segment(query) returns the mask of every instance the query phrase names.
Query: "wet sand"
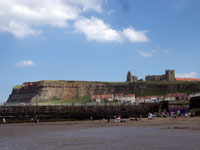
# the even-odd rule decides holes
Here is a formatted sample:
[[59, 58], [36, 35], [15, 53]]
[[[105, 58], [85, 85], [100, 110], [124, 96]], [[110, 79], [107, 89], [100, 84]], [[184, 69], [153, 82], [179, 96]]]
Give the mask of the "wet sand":
[[41, 150], [91, 150], [89, 149], [96, 150], [113, 150], [111, 149], [120, 150], [124, 149], [129, 150], [141, 150], [145, 149], [152, 150], [169, 150], [167, 149], [195, 150], [199, 149], [200, 145], [200, 118], [194, 118], [181, 118], [177, 119], [165, 118], [155, 118], [152, 120], [143, 119], [139, 121], [135, 121], [117, 122], [112, 121], [108, 124], [105, 119], [105, 121], [77, 121], [55, 122], [37, 123], [15, 124], [0, 124], [0, 150], [36, 150], [34, 149]]

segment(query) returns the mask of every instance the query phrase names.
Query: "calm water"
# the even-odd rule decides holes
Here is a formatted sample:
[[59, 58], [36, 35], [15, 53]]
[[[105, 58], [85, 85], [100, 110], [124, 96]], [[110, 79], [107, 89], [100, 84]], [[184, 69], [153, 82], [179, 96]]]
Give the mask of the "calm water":
[[200, 147], [200, 131], [196, 131], [185, 129], [164, 129], [157, 127], [99, 127], [101, 128], [96, 128], [69, 130], [64, 129], [56, 131], [54, 130], [34, 132], [28, 132], [21, 134], [17, 136], [13, 133], [13, 135], [4, 137], [0, 136], [0, 150], [63, 150], [142, 150], [146, 149], [151, 150], [167, 150], [171, 149], [188, 150], [198, 150]]

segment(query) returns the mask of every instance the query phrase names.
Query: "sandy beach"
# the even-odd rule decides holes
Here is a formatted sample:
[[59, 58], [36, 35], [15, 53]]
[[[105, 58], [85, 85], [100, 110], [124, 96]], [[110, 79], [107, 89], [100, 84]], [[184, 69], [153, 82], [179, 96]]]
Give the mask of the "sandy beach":
[[170, 149], [195, 150], [199, 149], [200, 145], [199, 141], [200, 141], [200, 117], [186, 118], [183, 117], [178, 119], [166, 118], [155, 118], [151, 120], [144, 118], [138, 121], [131, 121], [126, 118], [126, 122], [115, 122], [113, 119], [109, 124], [106, 120], [84, 121], [76, 121], [54, 122], [36, 123], [4, 124], [0, 124], [0, 149], [3, 150], [31, 150], [35, 149], [40, 150], [57, 150], [55, 149], [64, 150], [83, 150], [94, 149], [96, 150], [105, 149], [109, 150], [114, 149], [119, 150], [124, 149], [129, 150], [130, 149], [138, 150], [147, 149], [151, 150], [155, 149], [164, 150]]

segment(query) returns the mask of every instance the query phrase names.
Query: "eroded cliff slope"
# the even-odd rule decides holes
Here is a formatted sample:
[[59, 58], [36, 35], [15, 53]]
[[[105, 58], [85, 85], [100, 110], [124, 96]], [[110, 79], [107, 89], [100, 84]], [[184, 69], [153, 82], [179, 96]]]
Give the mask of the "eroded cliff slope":
[[130, 82], [132, 83], [126, 82], [97, 82], [77, 81], [40, 81], [36, 82], [26, 82], [21, 85], [15, 86], [6, 103], [33, 103], [37, 101], [46, 101], [51, 99], [55, 97], [61, 100], [69, 100], [80, 99], [83, 97], [90, 99], [90, 96], [94, 94], [112, 94], [121, 93], [128, 94], [133, 93], [137, 96], [158, 95], [164, 95], [168, 93], [182, 92], [187, 93], [200, 92], [200, 82]]

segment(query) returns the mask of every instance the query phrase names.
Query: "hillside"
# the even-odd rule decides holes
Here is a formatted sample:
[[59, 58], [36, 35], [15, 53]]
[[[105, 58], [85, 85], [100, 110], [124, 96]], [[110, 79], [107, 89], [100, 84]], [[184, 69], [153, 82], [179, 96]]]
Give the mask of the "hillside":
[[69, 81], [59, 80], [61, 81], [54, 80], [46, 81], [30, 82], [26, 82], [21, 85], [18, 85], [14, 87], [6, 103], [35, 103], [36, 101], [41, 102], [49, 101], [54, 100], [58, 102], [61, 101], [89, 101], [91, 95], [96, 94], [109, 94], [122, 93], [126, 94], [135, 93], [136, 97], [143, 96], [160, 95], [164, 95], [168, 93], [183, 92], [188, 94], [200, 91], [200, 82], [152, 82], [147, 82], [143, 81], [139, 82], [100, 82], [78, 81]]

